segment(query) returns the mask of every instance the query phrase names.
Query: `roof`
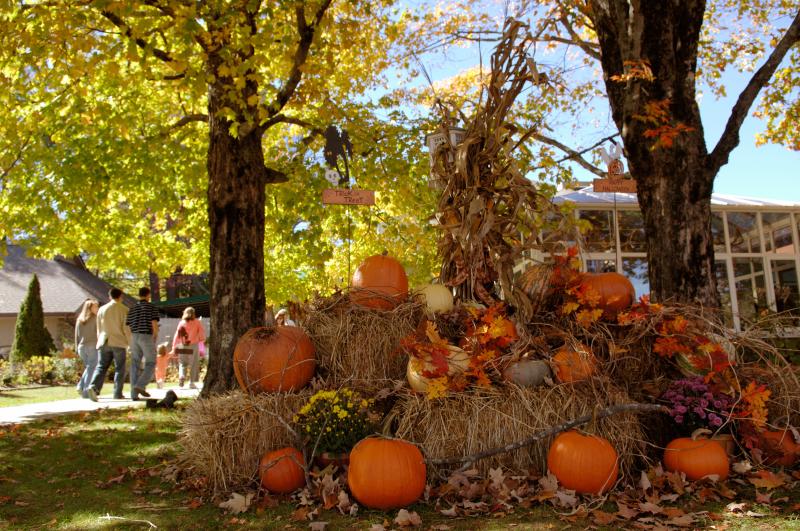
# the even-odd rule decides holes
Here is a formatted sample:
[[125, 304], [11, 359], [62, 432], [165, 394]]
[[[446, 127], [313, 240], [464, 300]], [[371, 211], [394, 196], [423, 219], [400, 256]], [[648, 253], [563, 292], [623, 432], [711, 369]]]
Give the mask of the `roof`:
[[[34, 273], [38, 276], [44, 314], [73, 314], [78, 312], [83, 302], [88, 298], [94, 298], [103, 303], [108, 301], [108, 291], [112, 286], [87, 270], [80, 259], [70, 260], [60, 257], [50, 260], [29, 258], [22, 247], [8, 244], [8, 253], [3, 259], [3, 266], [0, 270], [0, 315], [17, 315], [27, 293], [28, 287]], [[128, 296], [124, 296], [123, 301], [126, 305], [132, 305], [136, 301]]]
[[196, 315], [206, 317], [210, 317], [210, 295], [205, 294], [184, 298], [169, 299], [155, 302], [152, 303], [164, 314], [171, 317], [180, 317], [185, 308], [190, 306], [195, 309]]
[[[593, 187], [591, 185], [576, 189], [562, 190], [556, 194], [554, 201], [558, 203], [567, 201], [580, 204], [637, 205], [638, 201], [636, 194], [628, 193], [614, 193], [594, 192]], [[800, 202], [795, 202], [724, 194], [712, 193], [711, 206], [727, 206], [734, 207], [739, 206], [754, 207], [779, 207], [795, 209], [800, 209]]]

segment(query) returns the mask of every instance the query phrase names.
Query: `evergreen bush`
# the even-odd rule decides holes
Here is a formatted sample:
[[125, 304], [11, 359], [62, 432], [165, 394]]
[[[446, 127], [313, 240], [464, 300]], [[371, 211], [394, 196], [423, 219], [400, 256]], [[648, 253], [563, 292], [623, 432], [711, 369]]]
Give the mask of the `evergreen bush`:
[[10, 354], [10, 361], [15, 365], [22, 364], [33, 356], [50, 356], [55, 347], [52, 337], [44, 324], [44, 316], [40, 292], [38, 277], [34, 274], [23, 302], [17, 319], [14, 338]]

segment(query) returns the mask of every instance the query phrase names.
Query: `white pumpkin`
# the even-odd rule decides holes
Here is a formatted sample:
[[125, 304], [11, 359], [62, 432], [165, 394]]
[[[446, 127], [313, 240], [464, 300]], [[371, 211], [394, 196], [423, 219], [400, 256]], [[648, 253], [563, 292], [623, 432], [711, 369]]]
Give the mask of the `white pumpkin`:
[[417, 289], [418, 293], [422, 294], [426, 301], [428, 312], [433, 313], [450, 311], [453, 307], [453, 296], [451, 290], [442, 284], [427, 284]]
[[[412, 357], [409, 361], [407, 368], [407, 379], [411, 388], [418, 393], [426, 393], [428, 385], [429, 379], [421, 374], [425, 371], [433, 371], [435, 367], [430, 359], [423, 360]], [[460, 348], [453, 346], [448, 346], [450, 353], [448, 357], [448, 375], [451, 376], [464, 371], [469, 367], [470, 356]]]
[[552, 378], [552, 373], [548, 364], [542, 360], [524, 358], [510, 364], [503, 372], [504, 379], [524, 387], [535, 387], [544, 384], [546, 378]]

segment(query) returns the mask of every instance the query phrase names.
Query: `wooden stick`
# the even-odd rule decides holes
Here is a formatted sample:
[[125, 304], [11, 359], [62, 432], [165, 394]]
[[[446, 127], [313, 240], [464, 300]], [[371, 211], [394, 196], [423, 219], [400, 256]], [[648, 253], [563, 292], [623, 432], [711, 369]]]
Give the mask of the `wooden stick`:
[[483, 451], [478, 453], [462, 457], [425, 459], [426, 463], [432, 465], [446, 465], [462, 463], [471, 463], [477, 460], [512, 451], [523, 447], [550, 436], [589, 422], [593, 419], [600, 419], [624, 412], [669, 412], [666, 406], [654, 404], [628, 403], [608, 407], [594, 414], [589, 414], [539, 432], [521, 441]]

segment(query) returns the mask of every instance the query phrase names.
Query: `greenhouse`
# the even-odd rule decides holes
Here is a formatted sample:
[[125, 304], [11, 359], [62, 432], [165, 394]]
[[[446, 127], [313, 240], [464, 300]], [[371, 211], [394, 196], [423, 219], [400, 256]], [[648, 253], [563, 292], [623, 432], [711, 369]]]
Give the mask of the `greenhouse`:
[[[800, 203], [796, 203], [720, 194], [712, 194], [712, 228], [715, 244], [716, 274], [726, 324], [741, 331], [764, 311], [781, 312], [798, 309], [798, 271], [800, 267]], [[632, 281], [639, 295], [649, 293], [643, 219], [634, 193], [596, 193], [590, 185], [558, 192], [555, 202], [574, 202], [576, 216], [590, 223], [591, 229], [584, 236], [581, 248], [585, 269], [590, 272], [619, 271]]]

